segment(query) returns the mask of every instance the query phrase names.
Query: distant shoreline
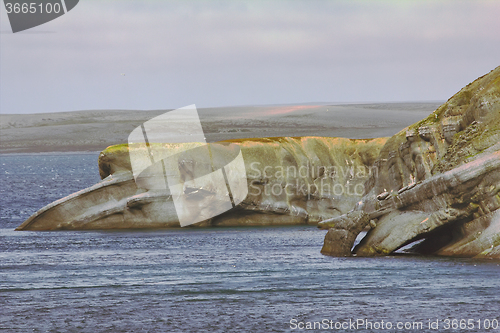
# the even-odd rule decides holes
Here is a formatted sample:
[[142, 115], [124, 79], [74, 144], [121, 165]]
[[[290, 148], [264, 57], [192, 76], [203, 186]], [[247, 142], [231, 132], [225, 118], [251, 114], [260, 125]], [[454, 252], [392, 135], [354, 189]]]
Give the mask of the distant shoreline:
[[[310, 136], [343, 137], [355, 139], [363, 139], [390, 136], [404, 128], [424, 118], [442, 104], [441, 102], [410, 102], [406, 103], [388, 103], [325, 105], [309, 105], [247, 106], [197, 109], [208, 142], [259, 137], [295, 136]], [[140, 111], [126, 110], [96, 110], [22, 115], [0, 114], [0, 154], [69, 153], [76, 153], [101, 151], [112, 145], [126, 143], [129, 133], [144, 122], [169, 110]]]
[[82, 150], [80, 151], [49, 151], [43, 152], [39, 151], [27, 152], [2, 152], [1, 151], [0, 156], [14, 156], [37, 155], [43, 155], [48, 156], [52, 155], [71, 154], [98, 154], [103, 150], [99, 150], [91, 151]]

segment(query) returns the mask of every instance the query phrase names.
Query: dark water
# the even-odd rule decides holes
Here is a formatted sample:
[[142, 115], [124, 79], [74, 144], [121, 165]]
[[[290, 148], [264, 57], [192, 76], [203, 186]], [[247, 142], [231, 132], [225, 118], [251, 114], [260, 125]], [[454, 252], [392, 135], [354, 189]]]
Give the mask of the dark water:
[[[301, 332], [307, 323], [322, 322], [323, 326], [311, 331], [362, 332], [499, 332], [500, 328], [494, 329], [500, 319], [500, 263], [492, 261], [401, 256], [378, 258], [332, 258], [319, 254], [325, 232], [312, 227], [193, 229], [117, 232], [14, 232], [14, 228], [40, 207], [63, 196], [95, 183], [98, 179], [97, 153], [64, 155], [0, 155], [0, 330], [18, 332]], [[438, 319], [438, 329], [429, 329], [429, 320], [434, 323]], [[346, 325], [357, 320], [360, 326]]]

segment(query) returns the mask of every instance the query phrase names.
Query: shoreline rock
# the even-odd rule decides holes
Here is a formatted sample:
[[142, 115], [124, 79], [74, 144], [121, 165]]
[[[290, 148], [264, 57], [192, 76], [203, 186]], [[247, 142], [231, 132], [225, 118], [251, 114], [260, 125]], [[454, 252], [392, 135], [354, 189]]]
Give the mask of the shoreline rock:
[[[368, 139], [354, 139], [313, 137], [269, 138], [230, 140], [240, 146], [245, 163], [249, 193], [245, 200], [232, 209], [220, 215], [194, 225], [192, 227], [221, 226], [249, 226], [305, 224], [316, 225], [319, 221], [344, 214], [353, 208], [364, 193], [362, 186], [370, 175], [370, 167], [388, 138]], [[110, 146], [99, 155], [99, 170], [102, 181], [95, 185], [52, 203], [39, 210], [15, 230], [65, 230], [143, 228], [159, 228], [180, 227], [173, 202], [169, 192], [137, 188], [132, 175], [127, 145]], [[180, 149], [186, 144], [164, 144], [164, 149]]]
[[[335, 256], [340, 255], [374, 256], [389, 254], [413, 242], [425, 239], [411, 249], [415, 253], [434, 255], [485, 258], [500, 258], [500, 78], [500, 66], [489, 73], [471, 83], [456, 94], [427, 118], [403, 130], [388, 140], [375, 163], [379, 169], [378, 177], [369, 179], [365, 185], [367, 192], [353, 212], [318, 224], [322, 228], [328, 228], [337, 221], [347, 219], [344, 230], [359, 230], [353, 224], [365, 224], [365, 219], [359, 221], [351, 217], [354, 213], [364, 214], [371, 219], [377, 219], [376, 227], [369, 230], [366, 236], [352, 251], [338, 250], [352, 248], [354, 235], [350, 235], [348, 244], [334, 248], [328, 247], [323, 253]], [[325, 245], [330, 244], [336, 236], [329, 232], [325, 238]]]
[[[500, 66], [466, 86], [426, 118], [402, 130], [393, 137], [363, 140], [321, 137], [286, 137], [228, 140], [239, 145], [245, 162], [249, 195], [237, 206], [222, 214], [194, 225], [192, 227], [225, 226], [251, 226], [297, 224], [311, 224], [328, 230], [321, 253], [334, 256], [373, 256], [386, 255], [415, 242], [411, 251], [417, 254], [500, 259]], [[43, 207], [15, 230], [35, 230], [149, 228], [180, 227], [170, 192], [140, 189], [136, 186], [131, 170], [127, 145], [109, 146], [99, 156], [100, 183]], [[362, 241], [353, 249], [354, 242], [359, 233], [366, 228], [370, 228]], [[167, 149], [181, 149], [183, 144], [160, 144]], [[290, 172], [288, 168], [308, 170], [302, 175]], [[353, 187], [364, 190], [349, 193]], [[335, 187], [342, 188], [343, 192], [335, 192]]]

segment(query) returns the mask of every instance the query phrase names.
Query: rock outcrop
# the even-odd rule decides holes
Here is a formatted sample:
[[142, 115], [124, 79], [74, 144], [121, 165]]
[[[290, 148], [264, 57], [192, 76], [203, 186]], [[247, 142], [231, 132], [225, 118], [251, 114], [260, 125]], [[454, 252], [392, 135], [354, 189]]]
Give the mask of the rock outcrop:
[[[414, 252], [435, 255], [487, 258], [500, 258], [500, 66], [493, 71], [471, 83], [456, 94], [425, 119], [399, 132], [386, 142], [373, 166], [377, 168], [365, 185], [366, 192], [359, 204], [347, 214], [320, 222], [317, 226], [328, 229], [322, 253], [335, 256], [371, 256], [388, 254], [416, 241], [421, 241], [410, 249]], [[368, 225], [371, 229], [359, 244], [353, 249], [354, 240], [361, 230]]]
[[[316, 224], [322, 220], [342, 215], [352, 209], [364, 194], [364, 185], [370, 176], [371, 168], [388, 138], [361, 140], [318, 137], [282, 137], [271, 138], [232, 140], [240, 147], [245, 164], [248, 187], [248, 194], [245, 200], [232, 209], [222, 214], [193, 226], [250, 226], [296, 224]], [[102, 181], [95, 185], [52, 203], [38, 211], [21, 225], [16, 230], [108, 229], [180, 227], [179, 222], [171, 196], [168, 192], [142, 189], [138, 187], [131, 172], [128, 145], [110, 146], [99, 155], [99, 170]], [[176, 150], [192, 144], [163, 144], [163, 149]], [[188, 165], [193, 161], [185, 160]]]
[[[247, 226], [293, 224], [315, 224], [328, 230], [321, 253], [334, 256], [375, 256], [389, 254], [414, 243], [410, 250], [420, 254], [500, 259], [500, 66], [465, 87], [423, 120], [404, 129], [390, 138], [359, 140], [319, 137], [288, 137], [232, 140], [241, 150], [245, 164], [248, 194], [243, 201], [224, 213], [196, 224], [193, 226]], [[99, 156], [99, 170], [102, 182], [52, 203], [38, 211], [16, 230], [159, 228], [180, 226], [170, 192], [139, 188], [132, 172], [128, 145], [107, 147]], [[159, 148], [175, 151], [197, 144], [165, 144]], [[369, 232], [353, 250], [355, 239], [367, 227]], [[210, 192], [210, 188], [185, 188], [189, 193]], [[198, 164], [187, 155], [181, 163]]]

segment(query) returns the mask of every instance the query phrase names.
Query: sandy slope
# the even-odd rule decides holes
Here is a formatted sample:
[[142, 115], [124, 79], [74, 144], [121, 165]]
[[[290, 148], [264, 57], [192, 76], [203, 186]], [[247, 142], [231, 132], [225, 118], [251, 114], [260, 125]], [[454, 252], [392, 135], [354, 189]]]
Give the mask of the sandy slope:
[[[326, 105], [259, 106], [211, 108], [199, 109], [200, 118], [208, 141], [212, 142], [235, 138], [290, 136], [322, 136], [356, 138], [371, 138], [393, 135], [403, 128], [424, 118], [442, 103], [433, 103], [405, 103]], [[126, 143], [129, 132], [144, 122], [168, 110], [143, 111], [127, 110], [97, 110], [23, 115], [0, 115], [0, 153], [78, 151], [99, 151], [113, 144]]]

